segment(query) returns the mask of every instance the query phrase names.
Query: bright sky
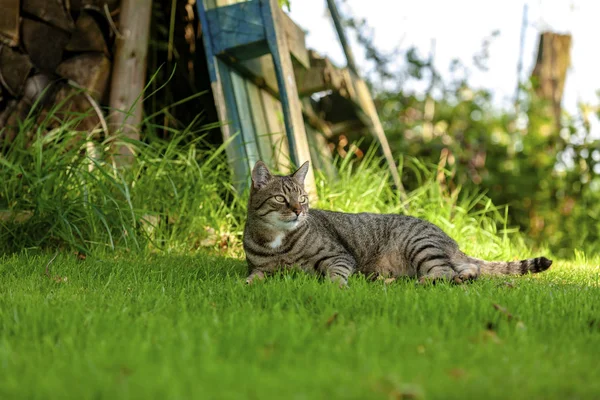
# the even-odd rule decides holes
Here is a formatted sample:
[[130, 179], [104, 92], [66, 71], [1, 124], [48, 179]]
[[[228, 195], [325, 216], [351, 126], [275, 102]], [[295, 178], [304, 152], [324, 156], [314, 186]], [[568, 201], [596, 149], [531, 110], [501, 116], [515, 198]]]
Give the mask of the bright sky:
[[[469, 67], [473, 66], [472, 57], [480, 50], [483, 39], [497, 29], [501, 34], [494, 39], [489, 49], [488, 72], [480, 72], [473, 67], [470, 82], [474, 86], [493, 90], [495, 103], [502, 105], [511, 104], [517, 84], [517, 68], [523, 10], [524, 3], [528, 3], [528, 22], [525, 41], [522, 78], [527, 78], [531, 72], [537, 51], [539, 33], [544, 30], [572, 34], [571, 67], [567, 77], [563, 105], [566, 110], [572, 113], [576, 111], [578, 102], [586, 102], [595, 105], [599, 102], [596, 93], [600, 88], [600, 57], [598, 50], [598, 40], [600, 36], [600, 0], [456, 0], [452, 1], [434, 0], [347, 0], [345, 7], [340, 0], [336, 0], [342, 12], [349, 9], [354, 16], [365, 18], [374, 31], [375, 44], [382, 50], [392, 50], [400, 45], [403, 50], [415, 45], [422, 56], [428, 56], [433, 38], [436, 42], [435, 65], [442, 73], [447, 72], [452, 59], [457, 58]], [[307, 46], [329, 56], [337, 65], [345, 65], [345, 60], [330, 18], [326, 12], [326, 0], [291, 0], [291, 16], [295, 22], [308, 31]], [[359, 68], [364, 58], [355, 42], [353, 47]]]

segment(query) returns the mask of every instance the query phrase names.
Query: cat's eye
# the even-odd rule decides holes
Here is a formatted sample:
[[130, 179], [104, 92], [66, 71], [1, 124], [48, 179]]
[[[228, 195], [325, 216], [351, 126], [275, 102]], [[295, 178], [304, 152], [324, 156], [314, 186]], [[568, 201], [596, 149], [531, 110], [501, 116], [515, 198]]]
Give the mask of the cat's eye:
[[306, 196], [301, 196], [300, 199], [300, 203], [302, 204], [306, 204], [308, 201], [308, 197]]
[[278, 195], [274, 197], [276, 201], [281, 203], [285, 203], [286, 201], [285, 197]]

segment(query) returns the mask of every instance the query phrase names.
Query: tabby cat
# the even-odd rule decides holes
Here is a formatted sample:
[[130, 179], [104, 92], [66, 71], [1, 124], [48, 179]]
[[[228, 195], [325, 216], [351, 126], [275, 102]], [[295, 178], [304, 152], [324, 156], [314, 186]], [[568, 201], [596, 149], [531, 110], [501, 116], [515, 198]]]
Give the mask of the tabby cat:
[[324, 276], [345, 286], [350, 275], [358, 271], [372, 278], [381, 277], [391, 280], [401, 276], [417, 277], [421, 283], [442, 279], [460, 283], [477, 278], [481, 274], [521, 274], [541, 272], [549, 268], [553, 261], [543, 257], [511, 262], [490, 262], [470, 257], [459, 250], [457, 243], [432, 223], [410, 216], [363, 213], [355, 214], [309, 209], [309, 200], [304, 188], [304, 182], [309, 166], [308, 161], [290, 176], [273, 176], [264, 163], [258, 160], [252, 172], [252, 182], [243, 242], [250, 273], [245, 281], [249, 283], [281, 268], [296, 266], [307, 272]]

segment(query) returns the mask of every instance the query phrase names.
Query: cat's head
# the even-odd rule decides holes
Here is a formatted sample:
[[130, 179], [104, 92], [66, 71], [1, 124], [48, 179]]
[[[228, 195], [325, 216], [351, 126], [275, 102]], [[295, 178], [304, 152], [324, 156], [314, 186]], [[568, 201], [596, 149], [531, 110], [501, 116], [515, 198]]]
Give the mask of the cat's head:
[[293, 230], [307, 218], [309, 206], [309, 199], [304, 187], [304, 182], [309, 166], [309, 161], [305, 162], [300, 168], [290, 175], [284, 176], [273, 175], [262, 161], [258, 161], [252, 170], [252, 184], [248, 208], [248, 215], [279, 230], [286, 231]]

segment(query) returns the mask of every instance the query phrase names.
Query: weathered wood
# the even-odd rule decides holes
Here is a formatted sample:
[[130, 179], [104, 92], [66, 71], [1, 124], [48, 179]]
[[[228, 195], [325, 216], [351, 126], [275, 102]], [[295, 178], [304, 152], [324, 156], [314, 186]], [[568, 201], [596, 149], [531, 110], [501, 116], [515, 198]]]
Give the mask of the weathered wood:
[[558, 34], [551, 32], [544, 32], [540, 35], [539, 42], [537, 60], [531, 76], [533, 81], [536, 94], [541, 98], [547, 100], [550, 104], [552, 117], [556, 128], [560, 126], [561, 105], [567, 71], [570, 65], [570, 52], [572, 37], [568, 34]]
[[274, 155], [273, 143], [271, 142], [264, 109], [259, 88], [250, 81], [245, 81], [249, 104], [252, 111], [252, 120], [258, 146], [260, 153], [260, 159], [268, 165], [275, 165], [274, 159], [273, 155]]
[[[109, 116], [109, 127], [112, 132], [118, 131], [127, 138], [134, 139], [139, 139], [138, 128], [142, 118], [143, 109], [142, 104], [142, 96], [146, 81], [146, 72], [148, 45], [152, 4], [152, 0], [122, 0], [119, 21], [120, 36], [116, 40], [116, 46], [110, 93], [110, 104], [111, 112]], [[115, 148], [117, 164], [129, 163], [133, 154], [129, 147], [122, 144]]]
[[[294, 73], [298, 90], [299, 96], [308, 96], [314, 93], [329, 90], [334, 91], [358, 104], [350, 73], [347, 68], [337, 68], [325, 57], [319, 55], [313, 51], [309, 51], [309, 70], [294, 62]], [[254, 82], [258, 86], [267, 90], [275, 96], [279, 96], [279, 91], [272, 57], [268, 55], [245, 61], [236, 64], [236, 68], [243, 74]]]
[[[302, 111], [295, 80], [293, 66], [284, 29], [283, 18], [277, 0], [260, 0], [267, 39], [274, 63], [286, 129], [292, 162], [296, 167], [311, 159], [303, 118]], [[317, 194], [312, 165], [305, 180], [305, 186], [310, 197], [316, 199]]]
[[283, 113], [281, 105], [271, 94], [265, 91], [261, 91], [261, 97], [262, 107], [265, 113], [267, 129], [265, 132], [269, 135], [273, 148], [273, 155], [278, 170], [284, 173], [290, 172], [291, 158], [290, 159], [289, 149], [283, 118]]
[[282, 19], [290, 52], [293, 58], [297, 63], [300, 66], [306, 69], [310, 67], [309, 57], [305, 42], [305, 32], [297, 25], [294, 22], [283, 10], [279, 9]]
[[322, 91], [331, 90], [335, 91], [344, 97], [350, 98], [354, 101], [357, 101], [349, 72], [345, 69], [341, 69], [334, 66], [328, 58], [319, 56], [316, 52], [310, 51], [310, 68], [305, 71], [297, 68], [295, 71], [299, 94], [302, 96], [308, 95]]
[[2, 9], [0, 13], [0, 40], [1, 42], [10, 46], [15, 47], [19, 45], [19, 30], [20, 8], [20, 0], [2, 0]]
[[[230, 119], [228, 112], [228, 104], [233, 107], [230, 96], [231, 90], [227, 68], [225, 64], [217, 58], [213, 50], [212, 42], [208, 28], [207, 12], [204, 7], [204, 1], [197, 1], [196, 4], [201, 25], [203, 27], [202, 34], [202, 38], [206, 54], [207, 66], [214, 101], [219, 119], [222, 122], [221, 127], [221, 131], [230, 168], [232, 172], [232, 176], [233, 184], [237, 191], [241, 191], [246, 187], [250, 173], [247, 163], [242, 161], [245, 159], [245, 151], [239, 131], [235, 124], [235, 119], [232, 120], [233, 124], [229, 124]], [[214, 0], [208, 0], [209, 5], [215, 6]], [[229, 87], [225, 87], [228, 83]]]
[[55, 27], [71, 33], [75, 29], [75, 25], [69, 12], [65, 7], [66, 2], [59, 0], [22, 0], [22, 11], [35, 17]]
[[214, 8], [206, 13], [213, 50], [215, 55], [226, 54], [240, 60], [244, 60], [254, 58], [268, 53], [269, 49], [267, 45], [264, 27], [259, 4], [256, 0], [232, 5]]
[[72, 52], [100, 52], [109, 56], [109, 53], [104, 35], [101, 29], [93, 16], [89, 12], [83, 11], [77, 19], [76, 23], [75, 30], [66, 46], [65, 50]]
[[368, 118], [368, 122], [373, 134], [379, 142], [383, 153], [389, 166], [391, 175], [396, 187], [404, 197], [404, 188], [393, 156], [389, 144], [372, 98], [369, 90], [365, 82], [359, 78], [355, 78], [354, 85], [356, 91], [358, 100], [362, 110], [365, 112]]
[[219, 78], [218, 101], [221, 105], [217, 108], [222, 108], [223, 116], [221, 120], [227, 128], [223, 133], [224, 141], [231, 141], [228, 147], [228, 158], [233, 167], [233, 183], [237, 190], [241, 192], [248, 187], [250, 176], [251, 167], [248, 155], [248, 151], [242, 131], [241, 120], [238, 110], [234, 92], [234, 88], [232, 80], [232, 73], [223, 61], [216, 59], [216, 70]]
[[0, 82], [2, 85], [12, 96], [17, 97], [21, 95], [25, 81], [29, 75], [33, 66], [28, 56], [4, 44], [0, 44]]
[[230, 74], [234, 97], [235, 105], [237, 112], [237, 120], [239, 121], [241, 134], [246, 152], [248, 166], [250, 170], [260, 158], [260, 154], [256, 140], [257, 133], [254, 131], [253, 118], [253, 110], [250, 106], [244, 79], [240, 75], [233, 71], [230, 71]]
[[27, 18], [23, 18], [22, 23], [22, 39], [23, 45], [33, 64], [42, 71], [54, 71], [63, 58], [63, 52], [65, 47], [69, 40], [69, 33], [46, 23]]
[[[263, 19], [258, 1], [238, 2], [220, 2], [220, 7], [214, 7], [207, 12], [207, 17], [213, 49], [216, 55], [222, 55], [230, 57], [230, 61], [236, 62], [252, 60], [268, 54], [269, 52]], [[280, 14], [290, 51], [296, 66], [300, 68], [308, 68], [310, 62], [307, 50], [305, 46], [305, 32], [298, 26], [279, 8], [276, 12]]]
[[61, 63], [57, 68], [56, 72], [63, 77], [71, 80], [79, 86], [89, 92], [92, 97], [97, 101], [101, 99], [106, 91], [110, 74], [111, 64], [108, 58], [101, 53], [85, 53], [66, 60]]

